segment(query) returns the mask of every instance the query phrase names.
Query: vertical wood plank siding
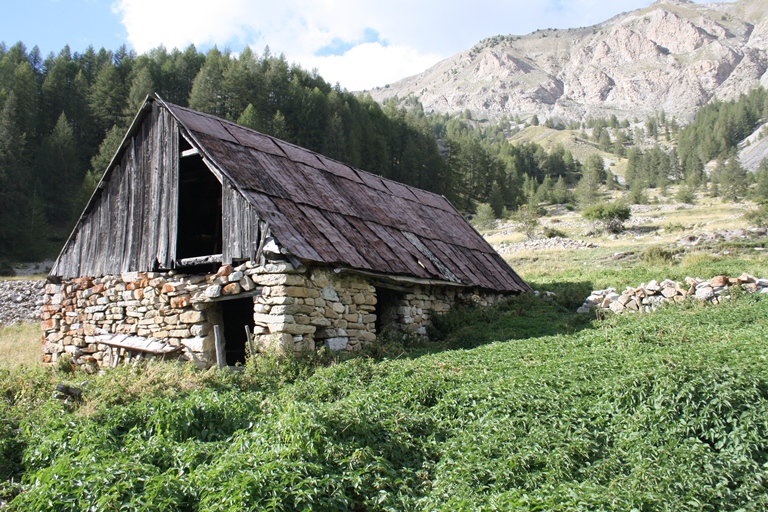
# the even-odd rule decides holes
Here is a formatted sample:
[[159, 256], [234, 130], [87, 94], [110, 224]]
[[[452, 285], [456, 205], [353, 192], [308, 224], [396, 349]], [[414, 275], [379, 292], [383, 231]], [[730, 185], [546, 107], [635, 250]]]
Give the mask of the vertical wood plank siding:
[[235, 188], [230, 181], [225, 178], [222, 191], [222, 203], [223, 263], [230, 264], [234, 260], [250, 259], [257, 250], [260, 238], [259, 227], [259, 218], [254, 208]]
[[108, 176], [108, 180], [97, 194], [53, 268], [51, 274], [67, 278], [87, 275], [96, 276], [133, 270], [148, 271], [156, 267], [171, 268], [175, 254], [177, 232], [178, 174], [178, 124], [167, 110], [154, 103], [152, 109], [128, 140], [123, 152]]

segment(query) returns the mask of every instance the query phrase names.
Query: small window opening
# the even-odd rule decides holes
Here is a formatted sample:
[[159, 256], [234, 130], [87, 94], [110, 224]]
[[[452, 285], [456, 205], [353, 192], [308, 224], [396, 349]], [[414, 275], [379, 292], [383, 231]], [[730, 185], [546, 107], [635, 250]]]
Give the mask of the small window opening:
[[238, 364], [245, 364], [246, 358], [247, 334], [245, 328], [248, 325], [250, 333], [254, 330], [254, 303], [251, 297], [246, 298], [222, 301], [220, 302], [222, 315], [221, 320], [223, 325], [224, 345], [227, 366], [234, 366]]
[[375, 310], [376, 318], [375, 328], [378, 335], [388, 327], [398, 323], [399, 317], [397, 311], [404, 299], [405, 293], [400, 291], [386, 288], [377, 287], [376, 291], [377, 295], [377, 302]]
[[221, 254], [222, 250], [222, 187], [217, 179], [204, 163], [200, 154], [179, 158], [178, 223], [176, 260]]

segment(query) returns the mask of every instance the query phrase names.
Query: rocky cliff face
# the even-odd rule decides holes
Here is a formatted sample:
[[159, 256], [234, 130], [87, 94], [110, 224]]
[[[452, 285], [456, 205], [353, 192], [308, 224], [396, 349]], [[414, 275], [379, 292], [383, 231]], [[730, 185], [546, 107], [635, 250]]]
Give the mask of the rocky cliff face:
[[524, 117], [534, 114], [572, 119], [615, 114], [620, 118], [646, 117], [662, 110], [683, 120], [690, 118], [698, 107], [714, 98], [731, 99], [759, 84], [768, 85], [768, 0], [742, 0], [732, 3], [696, 4], [686, 0], [661, 0], [644, 9], [622, 14], [593, 27], [563, 30], [545, 30], [522, 36], [497, 36], [482, 41], [470, 49], [443, 61], [420, 74], [370, 92], [375, 99], [380, 101], [396, 95], [401, 98], [413, 95], [419, 97], [426, 110], [453, 113], [469, 109], [475, 117], [497, 118], [504, 114]]

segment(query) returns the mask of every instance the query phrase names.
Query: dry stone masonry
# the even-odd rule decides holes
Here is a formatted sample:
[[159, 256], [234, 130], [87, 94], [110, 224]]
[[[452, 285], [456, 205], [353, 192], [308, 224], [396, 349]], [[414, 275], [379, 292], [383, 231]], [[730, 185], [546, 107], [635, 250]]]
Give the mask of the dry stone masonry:
[[583, 304], [576, 312], [581, 313], [588, 313], [594, 308], [611, 311], [617, 314], [628, 312], [649, 312], [654, 310], [664, 303], [681, 302], [691, 298], [717, 304], [730, 296], [729, 288], [733, 286], [740, 286], [746, 293], [768, 293], [768, 279], [761, 279], [745, 273], [733, 279], [723, 275], [704, 280], [699, 278], [687, 277], [684, 283], [667, 279], [661, 282], [654, 280], [634, 288], [629, 287], [619, 294], [615, 288], [593, 291]]
[[237, 266], [222, 265], [214, 275], [190, 275], [181, 273], [131, 272], [97, 278], [77, 278], [45, 286], [44, 304], [41, 317], [44, 334], [43, 363], [53, 363], [64, 353], [70, 354], [78, 365], [112, 366], [135, 357], [171, 356], [194, 361], [199, 367], [208, 367], [216, 361], [214, 326], [223, 324], [222, 303], [243, 297], [253, 303], [253, 339], [258, 349], [300, 353], [324, 346], [331, 350], [355, 351], [375, 341], [383, 328], [424, 336], [433, 315], [446, 313], [456, 302], [489, 305], [504, 297], [473, 289], [449, 286], [410, 285], [406, 288], [378, 286], [366, 276], [324, 268], [295, 267], [286, 261], [271, 261], [260, 267], [250, 262]]

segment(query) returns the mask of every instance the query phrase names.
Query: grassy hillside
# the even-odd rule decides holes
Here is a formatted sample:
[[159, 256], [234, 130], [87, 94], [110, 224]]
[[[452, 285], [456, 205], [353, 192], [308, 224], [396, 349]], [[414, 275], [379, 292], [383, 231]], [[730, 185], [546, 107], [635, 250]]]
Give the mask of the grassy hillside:
[[767, 326], [765, 296], [748, 296], [721, 307], [693, 306], [584, 324], [563, 322], [558, 306], [517, 302], [488, 318], [476, 317], [474, 328], [454, 334], [455, 344], [478, 347], [381, 362], [360, 358], [320, 369], [305, 377], [299, 364], [279, 369], [250, 368], [240, 377], [158, 365], [142, 376], [126, 368], [90, 380], [82, 404], [65, 404], [47, 397], [54, 378], [41, 370], [2, 375], [4, 417], [19, 423], [20, 433], [3, 432], [3, 455], [22, 476], [22, 487], [5, 484], [8, 495], [24, 490], [11, 503], [11, 510], [82, 510], [94, 505], [97, 509], [180, 510], [316, 509], [321, 510], [417, 510], [441, 508], [523, 510], [629, 509], [648, 510], [764, 510], [768, 503], [764, 480], [768, 477], [768, 375], [763, 335]]
[[[768, 277], [764, 240], [706, 246], [665, 261], [642, 259], [643, 248], [669, 239], [618, 237], [595, 237], [600, 249], [516, 254], [517, 265], [534, 288], [556, 292], [552, 300], [525, 295], [492, 310], [465, 309], [453, 311], [436, 323], [431, 344], [392, 338], [375, 352], [342, 362], [323, 354], [306, 361], [251, 358], [243, 373], [201, 372], [189, 366], [156, 363], [144, 369], [124, 367], [93, 377], [61, 367], [52, 369], [15, 365], [0, 369], [0, 496], [11, 510], [574, 510], [765, 510], [768, 506], [768, 366], [764, 335], [768, 327], [768, 294], [740, 295], [718, 306], [690, 302], [648, 314], [601, 317], [573, 313], [589, 291], [597, 287], [633, 285], [656, 278], [745, 272]], [[50, 396], [57, 382], [83, 387], [83, 401], [65, 403]], [[686, 209], [678, 219], [659, 220], [674, 213], [647, 213], [667, 225], [688, 223]], [[611, 259], [616, 250], [633, 254]]]

